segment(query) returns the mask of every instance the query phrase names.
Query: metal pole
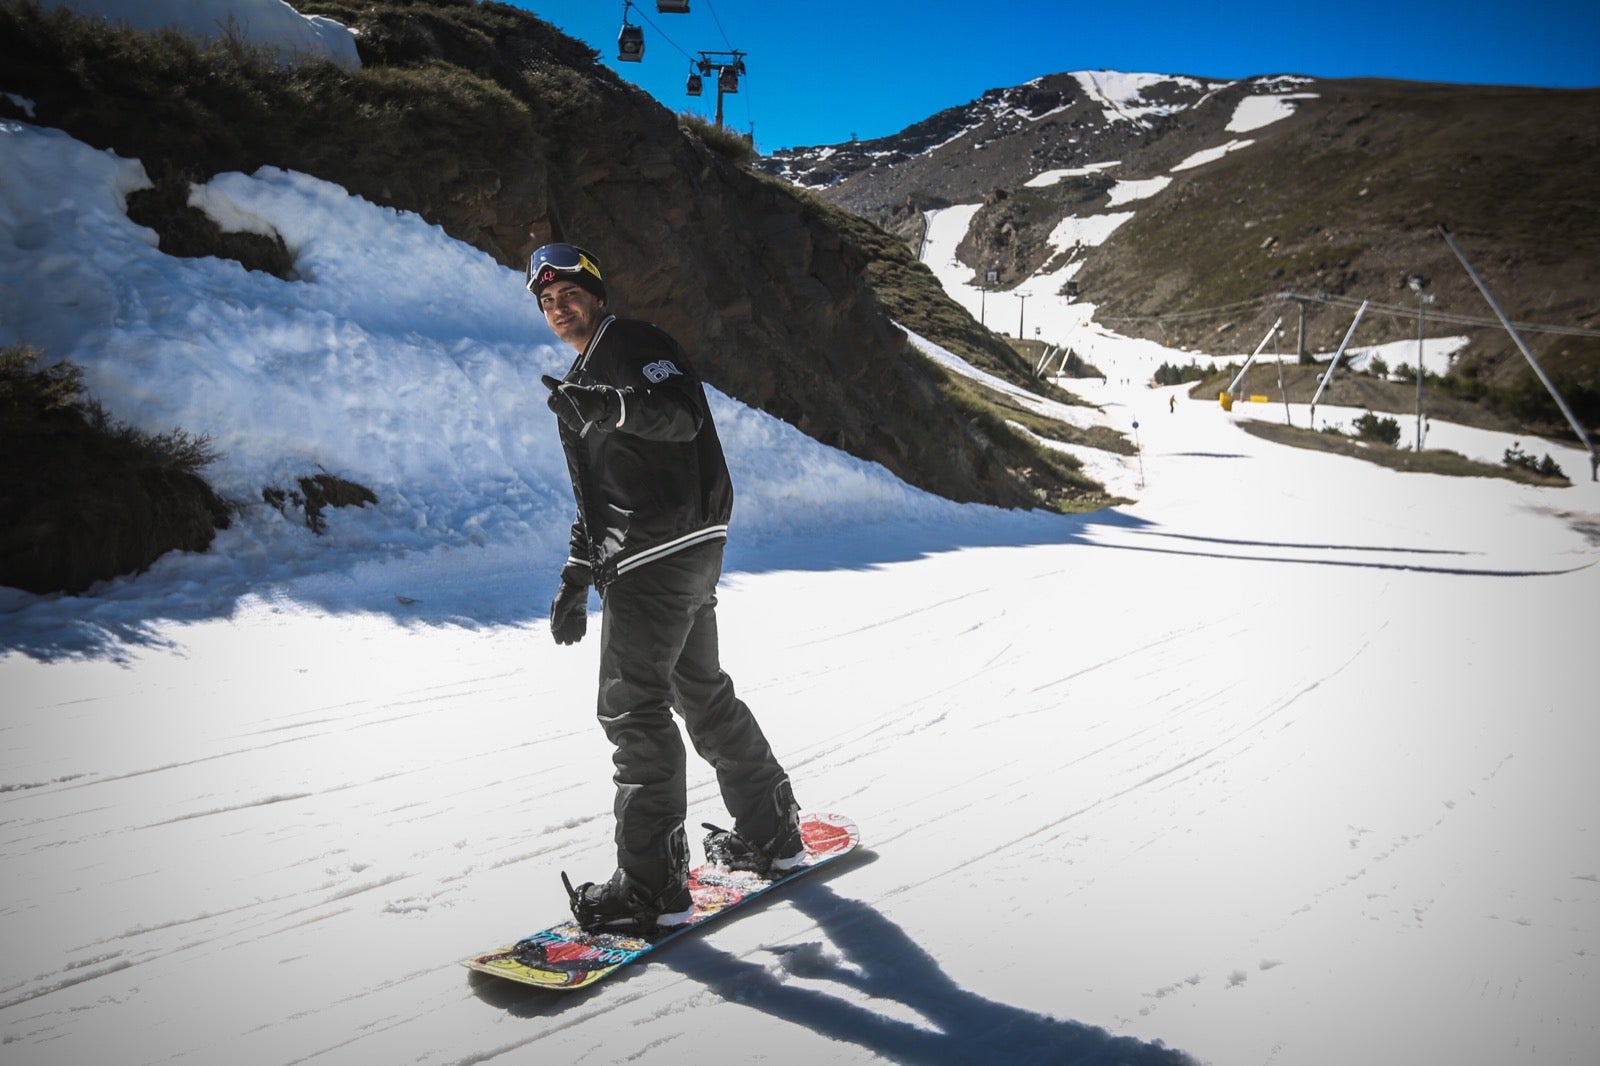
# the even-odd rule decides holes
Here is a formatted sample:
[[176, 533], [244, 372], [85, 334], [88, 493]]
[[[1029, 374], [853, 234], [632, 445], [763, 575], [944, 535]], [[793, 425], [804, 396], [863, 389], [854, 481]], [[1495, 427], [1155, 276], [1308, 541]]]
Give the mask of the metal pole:
[[1019, 321], [1018, 340], [1021, 341], [1025, 339], [1023, 329], [1025, 306], [1025, 301], [1030, 294], [1018, 293], [1019, 303]]
[[1532, 367], [1589, 453], [1591, 466], [1591, 481], [1600, 480], [1600, 455], [1579, 422], [1492, 295], [1484, 282], [1465, 256], [1447, 228], [1441, 224], [1440, 232], [1523, 355]]
[[1419, 455], [1423, 448], [1423, 396], [1424, 364], [1423, 360], [1425, 307], [1429, 297], [1425, 294], [1418, 292], [1418, 332], [1416, 373], [1417, 377], [1416, 398], [1416, 443], [1415, 450]]
[[1226, 390], [1229, 394], [1233, 394], [1243, 379], [1246, 372], [1263, 350], [1281, 325], [1283, 317], [1279, 316], [1263, 338], [1253, 354], [1248, 358]]
[[1305, 300], [1296, 301], [1299, 309], [1297, 340], [1297, 364], [1304, 365], [1312, 362], [1308, 355], [1306, 348], [1305, 313]]
[[1276, 356], [1278, 379], [1280, 394], [1284, 404], [1286, 413], [1286, 424], [1292, 425], [1292, 410], [1287, 395], [1281, 350], [1282, 344], [1282, 336], [1280, 331], [1278, 344], [1276, 348]]
[[1143, 488], [1145, 484], [1144, 473], [1142, 462], [1142, 448], [1140, 444], [1138, 434], [1139, 422], [1135, 419], [1132, 423], [1132, 428], [1134, 432], [1139, 471], [1139, 487]]
[[1327, 387], [1335, 370], [1368, 306], [1369, 300], [1363, 300], [1344, 338], [1336, 352], [1312, 399], [1310, 407], [1310, 427], [1315, 429], [1314, 416], [1314, 410], [1317, 402]]

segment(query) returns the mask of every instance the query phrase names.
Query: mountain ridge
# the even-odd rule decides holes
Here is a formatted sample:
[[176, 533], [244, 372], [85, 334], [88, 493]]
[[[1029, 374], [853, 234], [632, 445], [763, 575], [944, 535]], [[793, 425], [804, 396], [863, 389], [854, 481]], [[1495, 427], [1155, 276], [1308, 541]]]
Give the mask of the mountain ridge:
[[[1325, 296], [1408, 306], [1406, 313], [1377, 311], [1362, 325], [1361, 344], [1415, 336], [1415, 298], [1405, 286], [1413, 273], [1430, 278], [1437, 309], [1489, 320], [1489, 310], [1437, 231], [1442, 222], [1462, 237], [1514, 321], [1553, 323], [1594, 334], [1600, 315], [1588, 297], [1600, 281], [1600, 110], [1600, 90], [1445, 85], [1384, 79], [1324, 79], [1278, 74], [1233, 81], [1190, 76], [1082, 71], [1045, 76], [945, 110], [890, 137], [774, 153], [758, 165], [883, 226], [917, 249], [928, 209], [979, 204], [959, 253], [975, 282], [992, 269], [1000, 292], [1070, 263], [1080, 299], [1095, 305], [1095, 320], [1120, 332], [1215, 355], [1249, 351], [1280, 314], [1296, 329], [1304, 308], [1307, 347], [1331, 352], [1351, 322], [1349, 309]], [[1541, 334], [1529, 341], [1588, 424], [1600, 421], [1600, 338]], [[1461, 361], [1465, 389], [1525, 388], [1531, 373], [1503, 330], [1475, 327]], [[1072, 218], [1104, 222], [1111, 231], [1102, 241], [1062, 250], [1049, 238]], [[1538, 411], [1540, 423], [1561, 431], [1552, 405]], [[1037, 181], [1054, 170], [1069, 174], [1051, 185]]]

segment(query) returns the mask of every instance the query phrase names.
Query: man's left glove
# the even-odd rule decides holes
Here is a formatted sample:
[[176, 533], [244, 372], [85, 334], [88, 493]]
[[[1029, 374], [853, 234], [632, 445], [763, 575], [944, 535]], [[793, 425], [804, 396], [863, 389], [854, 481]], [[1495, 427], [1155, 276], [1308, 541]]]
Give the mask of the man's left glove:
[[550, 616], [551, 631], [554, 639], [559, 645], [575, 644], [585, 636], [587, 625], [587, 606], [589, 585], [587, 568], [570, 564], [563, 568], [561, 584], [552, 602]]
[[568, 428], [582, 435], [591, 427], [606, 431], [614, 429], [624, 416], [621, 391], [609, 386], [576, 384], [562, 381], [549, 375], [542, 375], [541, 380], [551, 392], [546, 404]]

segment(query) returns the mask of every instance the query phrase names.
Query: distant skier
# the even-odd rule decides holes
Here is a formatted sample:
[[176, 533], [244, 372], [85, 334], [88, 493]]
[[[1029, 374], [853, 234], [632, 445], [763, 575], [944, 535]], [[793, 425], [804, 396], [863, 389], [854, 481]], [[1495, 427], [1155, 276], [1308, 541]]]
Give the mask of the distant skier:
[[672, 710], [680, 712], [695, 750], [714, 766], [735, 831], [714, 830], [706, 839], [708, 859], [765, 873], [790, 867], [804, 858], [791, 782], [720, 662], [715, 605], [734, 491], [701, 383], [680, 346], [667, 333], [644, 321], [616, 318], [606, 310], [607, 294], [596, 257], [571, 244], [555, 243], [538, 248], [530, 258], [527, 283], [553, 331], [579, 353], [562, 381], [545, 375], [577, 502], [569, 553], [551, 609], [551, 632], [558, 645], [576, 643], [586, 632], [588, 588], [595, 585], [603, 598], [598, 717], [614, 748], [616, 870], [608, 881], [568, 887], [574, 916], [583, 928], [640, 931], [683, 923], [694, 911], [687, 886], [686, 753]]

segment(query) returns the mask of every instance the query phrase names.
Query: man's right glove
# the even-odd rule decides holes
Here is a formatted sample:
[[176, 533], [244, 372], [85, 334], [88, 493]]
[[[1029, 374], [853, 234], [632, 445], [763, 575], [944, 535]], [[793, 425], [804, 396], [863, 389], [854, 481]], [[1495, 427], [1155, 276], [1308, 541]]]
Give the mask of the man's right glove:
[[584, 436], [591, 428], [607, 431], [615, 428], [623, 419], [623, 404], [621, 391], [602, 385], [585, 385], [565, 382], [548, 375], [541, 375], [541, 381], [551, 390], [546, 404], [569, 429]]
[[550, 616], [551, 631], [554, 639], [559, 645], [575, 644], [586, 634], [589, 582], [582, 579], [587, 577], [587, 569], [570, 565], [563, 569], [561, 584], [552, 602]]

